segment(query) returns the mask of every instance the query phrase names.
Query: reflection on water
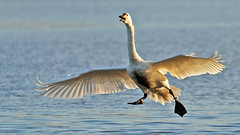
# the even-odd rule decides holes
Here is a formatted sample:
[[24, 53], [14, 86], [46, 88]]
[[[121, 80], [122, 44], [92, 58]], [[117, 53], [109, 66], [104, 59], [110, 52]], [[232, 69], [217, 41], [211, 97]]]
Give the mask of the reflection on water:
[[[185, 1], [171, 3], [166, 1], [154, 1], [128, 2], [129, 4], [121, 6], [124, 1], [114, 2], [109, 1], [105, 3], [100, 2], [78, 1], [65, 2], [61, 0], [57, 3], [45, 0], [40, 2], [27, 1], [22, 3], [7, 1], [0, 1], [0, 29], [0, 59], [1, 63], [0, 68], [1, 72], [0, 87], [0, 134], [127, 134], [239, 134], [240, 120], [239, 93], [240, 79], [239, 58], [240, 31], [238, 14], [240, 9], [238, 1], [223, 1], [219, 2], [213, 1], [201, 1], [193, 3]], [[125, 92], [106, 95], [95, 95], [73, 100], [60, 100], [35, 97], [40, 93], [32, 89], [36, 86], [32, 82], [37, 74], [45, 82], [52, 82], [69, 78], [68, 74], [76, 74], [98, 68], [124, 67], [128, 64], [125, 27], [118, 20], [118, 15], [127, 11], [132, 13], [136, 31], [136, 43], [138, 52], [144, 59], [156, 61], [171, 57], [178, 54], [187, 54], [194, 52], [199, 56], [209, 57], [216, 50], [222, 53], [228, 67], [223, 73], [214, 76], [206, 75], [179, 80], [168, 75], [171, 84], [182, 89], [180, 100], [187, 108], [188, 114], [183, 118], [173, 113], [174, 103], [163, 106], [148, 99], [141, 106], [133, 106], [126, 104], [142, 96], [141, 90], [129, 90]]]

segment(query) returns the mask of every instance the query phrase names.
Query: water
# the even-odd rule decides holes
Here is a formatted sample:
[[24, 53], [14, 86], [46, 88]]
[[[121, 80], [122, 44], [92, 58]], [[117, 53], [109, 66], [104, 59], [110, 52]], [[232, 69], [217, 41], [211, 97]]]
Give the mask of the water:
[[[0, 72], [0, 134], [240, 134], [240, 109], [239, 105], [240, 67], [240, 1], [209, 1], [205, 0], [201, 1], [130, 1], [56, 1], [15, 1], [1, 0], [0, 5]], [[143, 96], [140, 90], [129, 90], [125, 92], [106, 95], [95, 95], [73, 100], [61, 100], [35, 97], [42, 92], [34, 91], [35, 86], [32, 81], [37, 74], [43, 82], [52, 82], [67, 79], [69, 74], [77, 74], [94, 69], [120, 67], [126, 67], [128, 63], [125, 26], [120, 22], [118, 16], [124, 12], [131, 13], [135, 26], [137, 49], [141, 57], [148, 60], [157, 61], [180, 54], [197, 53], [197, 56], [208, 57], [218, 50], [226, 61], [228, 68], [218, 75], [205, 75], [179, 80], [168, 75], [171, 84], [183, 90], [180, 100], [186, 107], [188, 111], [184, 119], [173, 113], [174, 103], [163, 106], [148, 99], [144, 103], [144, 105], [136, 106], [128, 105], [127, 102], [132, 102]]]

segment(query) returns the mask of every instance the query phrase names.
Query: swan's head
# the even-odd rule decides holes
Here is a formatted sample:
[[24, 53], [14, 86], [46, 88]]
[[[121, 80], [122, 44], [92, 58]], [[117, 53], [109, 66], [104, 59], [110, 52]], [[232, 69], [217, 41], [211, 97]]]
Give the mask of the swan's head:
[[124, 14], [119, 16], [120, 19], [121, 17], [120, 21], [124, 22], [125, 24], [132, 25], [132, 21], [131, 17], [129, 13], [124, 13]]

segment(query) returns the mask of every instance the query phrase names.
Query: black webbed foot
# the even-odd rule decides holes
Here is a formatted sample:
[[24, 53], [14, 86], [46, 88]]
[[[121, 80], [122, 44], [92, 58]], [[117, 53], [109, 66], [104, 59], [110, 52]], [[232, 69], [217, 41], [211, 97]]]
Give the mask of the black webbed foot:
[[181, 116], [182, 118], [187, 112], [187, 111], [185, 107], [177, 100], [177, 97], [175, 97], [171, 89], [169, 89], [170, 94], [172, 95], [175, 101], [175, 108], [174, 113], [175, 113]]
[[182, 118], [183, 116], [183, 115], [187, 113], [187, 111], [185, 107], [177, 100], [175, 100], [175, 111], [174, 112], [181, 116]]
[[141, 99], [137, 100], [139, 101], [128, 103], [129, 104], [136, 105], [140, 105], [143, 104], [143, 100]]
[[143, 104], [143, 99], [144, 101], [147, 97], [147, 93], [144, 93], [144, 97], [140, 98], [138, 101], [130, 103], [127, 104], [130, 104], [135, 105], [139, 105]]

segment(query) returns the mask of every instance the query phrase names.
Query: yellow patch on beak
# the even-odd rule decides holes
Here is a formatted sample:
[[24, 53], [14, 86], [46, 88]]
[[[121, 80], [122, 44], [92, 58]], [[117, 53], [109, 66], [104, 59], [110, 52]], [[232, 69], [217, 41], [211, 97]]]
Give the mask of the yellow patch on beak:
[[127, 18], [128, 15], [127, 14], [123, 14], [122, 17], [123, 18]]
[[124, 22], [126, 19], [128, 15], [129, 14], [125, 13], [121, 16], [118, 17], [121, 18], [120, 21]]

